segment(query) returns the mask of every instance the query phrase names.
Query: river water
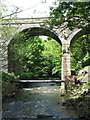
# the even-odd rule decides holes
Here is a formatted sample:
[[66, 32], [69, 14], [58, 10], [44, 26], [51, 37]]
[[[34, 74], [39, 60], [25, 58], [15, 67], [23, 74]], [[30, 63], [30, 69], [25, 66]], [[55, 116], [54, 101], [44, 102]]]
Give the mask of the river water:
[[29, 120], [27, 119], [34, 120], [34, 119], [37, 120], [59, 120], [63, 119], [68, 120], [78, 119], [78, 117], [75, 111], [71, 110], [68, 108], [62, 105], [62, 104], [65, 100], [63, 99], [65, 98], [60, 95], [60, 88], [59, 84], [51, 83], [32, 83], [34, 84], [29, 84], [22, 87], [24, 88], [19, 89], [14, 96], [6, 99], [3, 103], [3, 120], [5, 119], [16, 120]]

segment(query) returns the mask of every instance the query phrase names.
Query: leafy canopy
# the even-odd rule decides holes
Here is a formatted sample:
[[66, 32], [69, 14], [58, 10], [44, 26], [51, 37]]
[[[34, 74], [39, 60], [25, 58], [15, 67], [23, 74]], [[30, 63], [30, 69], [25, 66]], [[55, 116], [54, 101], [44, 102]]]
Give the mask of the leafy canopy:
[[[49, 24], [51, 28], [54, 27], [59, 27], [63, 24], [64, 24], [64, 25], [63, 28], [66, 27], [70, 28], [71, 29], [75, 28], [76, 27], [89, 27], [90, 25], [90, 2], [59, 2], [59, 3], [58, 7], [54, 8], [51, 7], [51, 11], [50, 16], [51, 17], [49, 22], [48, 20], [48, 24]], [[66, 23], [65, 25], [64, 23]]]
[[17, 42], [13, 44], [12, 44], [13, 42], [10, 43], [9, 48], [9, 70], [10, 72], [14, 72], [16, 74], [23, 74], [20, 76], [26, 77], [27, 75], [29, 79], [38, 79], [44, 75], [49, 77], [55, 74], [57, 74], [57, 76], [61, 76], [61, 47], [56, 41], [49, 38], [49, 40], [43, 40], [38, 37], [31, 37], [22, 43], [22, 42], [18, 44]]

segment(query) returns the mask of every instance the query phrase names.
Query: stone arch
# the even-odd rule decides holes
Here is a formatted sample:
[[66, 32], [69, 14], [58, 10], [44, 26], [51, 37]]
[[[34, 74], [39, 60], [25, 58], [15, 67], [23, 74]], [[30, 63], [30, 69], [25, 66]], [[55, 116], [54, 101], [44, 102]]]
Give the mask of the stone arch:
[[74, 41], [75, 40], [79, 38], [84, 35], [89, 34], [90, 34], [90, 32], [89, 27], [87, 28], [77, 28], [72, 31], [67, 40], [70, 42], [71, 45]]
[[69, 41], [70, 45], [71, 46], [75, 41], [76, 40], [84, 35], [90, 34], [90, 32], [89, 27], [85, 28], [77, 28], [72, 31], [67, 40]]
[[42, 27], [34, 27], [32, 28], [23, 30], [24, 33], [25, 31], [25, 33], [30, 35], [28, 36], [36, 36], [43, 35], [48, 36], [54, 39], [61, 45], [62, 45], [61, 41], [58, 37], [57, 34], [50, 30]]
[[[39, 26], [38, 27], [28, 27], [28, 28], [23, 27], [23, 29], [19, 29], [16, 34], [21, 33], [21, 38], [19, 39], [17, 38], [17, 40], [15, 40], [14, 36], [9, 43], [8, 45], [8, 69], [10, 73], [12, 70], [11, 71], [9, 67], [10, 67], [10, 62], [9, 62], [9, 47], [11, 44], [14, 44], [16, 42], [16, 44], [19, 44], [16, 41], [18, 40], [19, 41], [20, 40], [20, 42], [23, 42], [31, 37], [34, 37], [34, 36], [41, 36], [42, 35], [48, 36], [54, 39], [55, 40], [61, 45], [62, 45], [61, 40], [58, 38], [57, 34], [54, 33], [54, 32], [46, 28], [40, 27]], [[24, 35], [22, 36], [22, 34]], [[24, 37], [24, 36], [26, 36]], [[24, 33], [24, 34], [23, 34]], [[21, 39], [21, 40], [20, 40]]]
[[[62, 44], [62, 42], [58, 35], [58, 34], [51, 30], [47, 28], [43, 27], [39, 26], [41, 25], [29, 26], [30, 25], [27, 26], [26, 24], [25, 26], [17, 30], [15, 34], [21, 33], [22, 34], [23, 32], [26, 37], [27, 40], [28, 38], [34, 36], [32, 37], [37, 36], [42, 36], [42, 35], [51, 37], [52, 38], [57, 41], [61, 46]], [[11, 38], [11, 39], [8, 44], [9, 45], [12, 41], [14, 38], [15, 37]]]

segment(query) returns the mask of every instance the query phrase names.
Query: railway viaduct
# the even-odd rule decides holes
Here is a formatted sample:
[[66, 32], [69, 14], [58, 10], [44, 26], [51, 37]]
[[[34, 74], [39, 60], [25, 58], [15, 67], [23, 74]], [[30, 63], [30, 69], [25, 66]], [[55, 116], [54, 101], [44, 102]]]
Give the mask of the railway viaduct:
[[62, 47], [62, 80], [65, 80], [65, 76], [67, 75], [71, 75], [70, 57], [70, 53], [69, 48], [71, 43], [76, 39], [82, 36], [83, 35], [88, 34], [89, 31], [85, 29], [80, 28], [76, 28], [71, 31], [68, 28], [64, 30], [61, 29], [61, 27], [57, 29], [57, 28], [52, 29], [54, 30], [50, 30], [46, 27], [44, 27], [42, 26], [45, 21], [49, 19], [50, 18], [44, 17], [42, 18], [22, 18], [7, 20], [3, 20], [2, 22], [2, 26], [5, 26], [14, 27], [14, 32], [12, 32], [12, 36], [11, 36], [5, 40], [1, 40], [2, 47], [1, 51], [2, 55], [1, 60], [1, 71], [7, 72], [8, 70], [8, 45], [12, 39], [14, 37], [11, 37], [17, 33], [19, 33], [23, 31], [27, 36], [28, 38], [32, 36], [34, 36], [43, 35], [48, 36], [56, 40]]

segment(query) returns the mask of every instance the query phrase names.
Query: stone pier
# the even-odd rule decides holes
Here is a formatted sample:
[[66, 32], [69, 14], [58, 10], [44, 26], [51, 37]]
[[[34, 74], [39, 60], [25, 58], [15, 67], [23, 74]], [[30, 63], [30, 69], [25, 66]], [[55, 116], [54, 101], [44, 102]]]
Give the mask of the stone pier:
[[[67, 41], [66, 44], [62, 44], [62, 80], [65, 80], [65, 78], [67, 75], [71, 75], [71, 71], [70, 60], [70, 51], [69, 50], [70, 44], [67, 44]], [[65, 83], [61, 83], [61, 92], [64, 92], [65, 88]]]
[[70, 60], [70, 53], [69, 48], [70, 44], [66, 44], [62, 45], [62, 80], [65, 80], [65, 76], [70, 75], [71, 75], [71, 71]]

